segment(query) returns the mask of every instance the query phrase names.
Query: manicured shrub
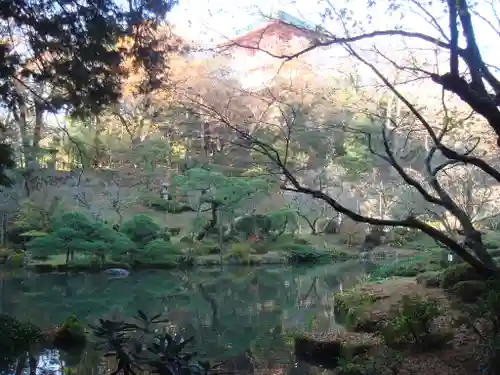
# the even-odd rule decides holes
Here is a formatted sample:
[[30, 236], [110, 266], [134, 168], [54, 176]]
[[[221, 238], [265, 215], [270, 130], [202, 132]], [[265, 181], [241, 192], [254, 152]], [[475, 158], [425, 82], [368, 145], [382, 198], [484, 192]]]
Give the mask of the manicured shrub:
[[244, 242], [242, 243], [234, 243], [230, 246], [228, 254], [229, 257], [234, 257], [244, 261], [248, 260], [250, 257], [250, 255], [255, 253], [255, 249], [248, 243]]
[[446, 289], [454, 286], [460, 282], [464, 281], [477, 280], [483, 280], [484, 278], [473, 269], [473, 268], [466, 264], [458, 264], [449, 268], [444, 271], [441, 286]]
[[161, 229], [159, 225], [150, 217], [145, 215], [136, 215], [124, 223], [120, 228], [120, 232], [126, 235], [135, 243], [140, 246], [144, 246], [145, 245], [157, 237]]
[[33, 254], [34, 258], [46, 258], [52, 255], [65, 254], [67, 263], [75, 259], [75, 254], [83, 254], [97, 258], [102, 264], [108, 255], [112, 256], [132, 252], [136, 246], [127, 236], [114, 230], [100, 221], [93, 221], [84, 215], [79, 213], [66, 213], [55, 219], [52, 225], [53, 229], [48, 235], [33, 238], [27, 245], [27, 249]]
[[436, 271], [441, 269], [440, 265], [435, 263], [424, 254], [411, 258], [395, 261], [377, 268], [371, 275], [375, 278], [402, 277], [413, 277], [428, 271]]

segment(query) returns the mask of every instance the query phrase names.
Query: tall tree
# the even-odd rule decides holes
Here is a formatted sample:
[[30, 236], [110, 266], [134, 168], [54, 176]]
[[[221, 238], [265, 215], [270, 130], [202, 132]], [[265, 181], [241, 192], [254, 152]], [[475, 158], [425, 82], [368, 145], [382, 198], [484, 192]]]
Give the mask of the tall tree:
[[[0, 6], [0, 30], [2, 42], [0, 46], [0, 99], [3, 106], [12, 112], [19, 127], [22, 148], [28, 159], [34, 159], [42, 134], [46, 114], [64, 111], [74, 116], [84, 116], [98, 113], [109, 104], [117, 101], [121, 94], [121, 79], [126, 73], [121, 67], [121, 62], [128, 57], [133, 59], [134, 63], [145, 68], [148, 73], [147, 83], [153, 87], [157, 81], [156, 77], [162, 70], [164, 55], [158, 51], [160, 46], [154, 35], [155, 28], [164, 21], [166, 15], [175, 4], [175, 0], [131, 1], [124, 3], [112, 0], [96, 1], [63, 0], [31, 1], [12, 0], [3, 2]], [[133, 46], [126, 49], [118, 47], [118, 42], [128, 36], [133, 36]]]
[[0, 10], [2, 38], [0, 76], [2, 80], [1, 90], [2, 98], [7, 105], [19, 106], [19, 85], [24, 86], [26, 78], [35, 83], [43, 83], [50, 82], [56, 92], [52, 97], [50, 104], [58, 109], [68, 105], [76, 113], [81, 114], [90, 111], [99, 111], [103, 106], [117, 99], [119, 95], [120, 71], [118, 67], [124, 56], [123, 51], [115, 47], [120, 39], [128, 35], [136, 36], [134, 45], [130, 52], [138, 63], [144, 64], [153, 71], [162, 55], [156, 51], [156, 40], [151, 38], [151, 34], [158, 22], [162, 21], [175, 2], [168, 0], [142, 1], [131, 1], [124, 7], [114, 0], [96, 1], [25, 1], [14, 0], [3, 2]]

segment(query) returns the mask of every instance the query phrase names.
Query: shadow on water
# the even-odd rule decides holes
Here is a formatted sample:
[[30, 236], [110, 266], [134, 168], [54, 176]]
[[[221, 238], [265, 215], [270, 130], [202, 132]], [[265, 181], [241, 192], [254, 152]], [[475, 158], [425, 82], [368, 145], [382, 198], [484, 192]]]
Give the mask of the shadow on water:
[[[337, 324], [333, 307], [333, 293], [353, 285], [376, 266], [369, 262], [349, 261], [333, 264], [301, 267], [228, 267], [222, 271], [218, 269], [199, 269], [187, 271], [145, 271], [133, 273], [128, 277], [111, 279], [104, 274], [98, 275], [79, 274], [75, 275], [39, 275], [26, 272], [6, 275], [1, 273], [0, 311], [31, 322], [42, 328], [54, 327], [73, 313], [85, 324], [93, 323], [100, 317], [128, 318], [141, 309], [153, 313], [163, 313], [171, 322], [170, 329], [185, 337], [192, 336], [196, 337], [196, 349], [203, 359], [223, 361], [226, 372], [252, 373], [257, 369], [280, 369], [279, 374], [315, 374], [319, 369], [295, 361], [292, 334], [298, 330], [332, 330]], [[11, 369], [10, 374], [48, 374], [77, 373], [85, 375], [106, 373], [106, 368], [114, 370], [112, 362], [103, 362], [101, 355], [88, 348], [80, 356], [47, 350], [39, 354], [35, 371], [26, 360], [24, 368]]]

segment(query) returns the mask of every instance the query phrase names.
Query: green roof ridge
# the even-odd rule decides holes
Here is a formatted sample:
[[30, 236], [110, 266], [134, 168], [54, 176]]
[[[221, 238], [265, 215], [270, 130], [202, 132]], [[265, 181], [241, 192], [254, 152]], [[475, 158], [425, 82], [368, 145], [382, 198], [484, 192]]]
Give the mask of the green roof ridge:
[[[316, 31], [316, 26], [308, 22], [302, 20], [287, 13], [283, 11], [277, 11], [268, 18], [263, 18], [266, 20], [270, 20], [275, 19], [299, 28], [308, 30], [312, 31]], [[262, 21], [258, 21], [255, 23], [253, 23], [248, 26], [237, 31], [236, 34], [239, 35], [252, 30], [260, 28], [262, 25]]]
[[283, 11], [278, 11], [277, 14], [277, 19], [278, 19], [284, 22], [292, 25], [299, 28], [306, 29], [313, 31], [317, 30], [316, 29], [316, 26], [308, 22], [301, 20], [300, 19], [289, 14]]

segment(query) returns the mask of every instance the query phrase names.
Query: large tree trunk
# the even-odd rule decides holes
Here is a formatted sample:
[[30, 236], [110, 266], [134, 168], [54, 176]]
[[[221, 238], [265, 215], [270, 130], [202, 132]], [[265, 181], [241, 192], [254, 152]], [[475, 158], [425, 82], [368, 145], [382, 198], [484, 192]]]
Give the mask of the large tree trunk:
[[217, 202], [212, 201], [211, 204], [211, 218], [210, 222], [206, 225], [196, 238], [199, 242], [200, 241], [208, 234], [217, 226], [218, 222], [218, 209], [221, 205]]
[[29, 112], [28, 107], [24, 98], [24, 90], [21, 84], [18, 82], [17, 87], [18, 99], [18, 111], [13, 112], [15, 120], [19, 126], [19, 130], [21, 141], [21, 152], [23, 157], [22, 164], [24, 168], [28, 168], [29, 152], [31, 147], [31, 143], [29, 139], [29, 133], [28, 124]]

